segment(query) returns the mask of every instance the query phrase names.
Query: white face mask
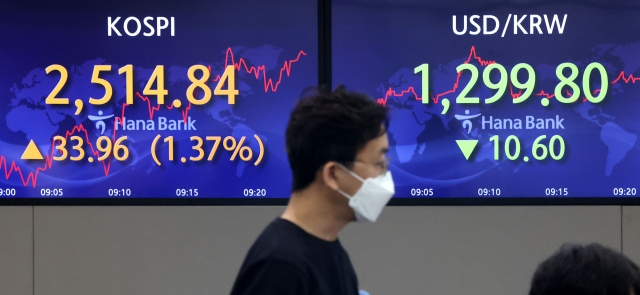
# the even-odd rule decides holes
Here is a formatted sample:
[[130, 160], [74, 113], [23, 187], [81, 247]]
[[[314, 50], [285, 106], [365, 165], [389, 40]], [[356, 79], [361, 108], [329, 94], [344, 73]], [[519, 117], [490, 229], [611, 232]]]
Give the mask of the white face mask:
[[342, 165], [338, 164], [345, 171], [363, 183], [359, 190], [352, 197], [338, 188], [338, 192], [349, 199], [349, 205], [354, 211], [358, 222], [368, 221], [374, 223], [382, 211], [395, 192], [394, 183], [392, 177], [391, 172], [389, 171], [375, 178], [368, 178], [365, 180]]

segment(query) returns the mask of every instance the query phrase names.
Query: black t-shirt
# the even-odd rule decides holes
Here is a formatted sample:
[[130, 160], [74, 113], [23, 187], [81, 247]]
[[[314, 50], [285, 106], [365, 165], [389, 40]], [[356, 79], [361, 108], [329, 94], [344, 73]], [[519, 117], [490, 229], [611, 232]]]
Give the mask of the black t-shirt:
[[346, 252], [338, 240], [331, 242], [325, 241], [310, 234], [291, 222], [281, 218], [278, 218], [268, 225], [252, 246], [247, 255], [232, 289], [231, 295], [291, 295], [358, 295], [357, 277]]

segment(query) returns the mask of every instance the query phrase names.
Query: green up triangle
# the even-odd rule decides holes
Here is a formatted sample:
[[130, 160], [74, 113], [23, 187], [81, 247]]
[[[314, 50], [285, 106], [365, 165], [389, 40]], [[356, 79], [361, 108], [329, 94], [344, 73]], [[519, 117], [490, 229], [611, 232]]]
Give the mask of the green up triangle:
[[466, 159], [467, 160], [469, 160], [470, 155], [472, 154], [478, 142], [478, 140], [456, 140], [457, 143], [459, 147]]

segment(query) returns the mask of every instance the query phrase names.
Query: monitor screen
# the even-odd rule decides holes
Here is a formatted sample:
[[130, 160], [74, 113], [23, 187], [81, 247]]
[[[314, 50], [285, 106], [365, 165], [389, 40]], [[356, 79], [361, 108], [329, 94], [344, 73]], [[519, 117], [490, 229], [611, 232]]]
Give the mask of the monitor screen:
[[635, 197], [640, 195], [640, 118], [640, 27], [636, 24], [640, 6], [634, 1], [444, 1], [426, 0], [384, 1], [334, 0], [332, 13], [333, 84], [364, 91], [389, 108], [392, 116], [389, 130], [391, 170], [396, 184], [396, 198], [610, 198]]
[[284, 146], [284, 132], [289, 113], [304, 88], [318, 83], [318, 67], [317, 2], [289, 0], [265, 1], [242, 0], [228, 1], [187, 0], [183, 1], [118, 0], [114, 1], [58, 1], [28, 0], [5, 4], [0, 11], [0, 165], [0, 198], [256, 198], [289, 197], [291, 177]]

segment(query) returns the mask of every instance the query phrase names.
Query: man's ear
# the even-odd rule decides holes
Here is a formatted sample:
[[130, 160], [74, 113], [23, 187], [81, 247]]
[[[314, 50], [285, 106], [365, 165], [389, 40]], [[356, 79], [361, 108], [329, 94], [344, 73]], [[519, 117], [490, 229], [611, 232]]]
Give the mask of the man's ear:
[[338, 184], [337, 177], [336, 173], [339, 168], [336, 162], [326, 162], [322, 167], [320, 171], [321, 177], [323, 181], [327, 186], [333, 190], [337, 190], [339, 189]]

